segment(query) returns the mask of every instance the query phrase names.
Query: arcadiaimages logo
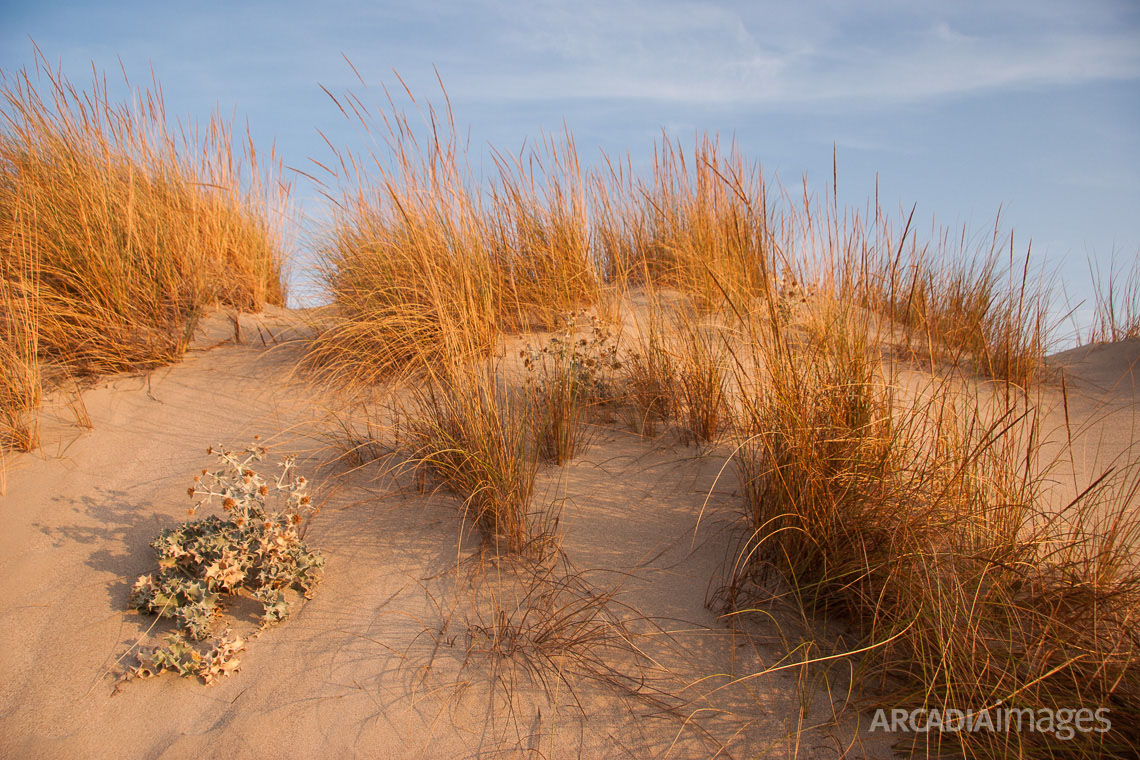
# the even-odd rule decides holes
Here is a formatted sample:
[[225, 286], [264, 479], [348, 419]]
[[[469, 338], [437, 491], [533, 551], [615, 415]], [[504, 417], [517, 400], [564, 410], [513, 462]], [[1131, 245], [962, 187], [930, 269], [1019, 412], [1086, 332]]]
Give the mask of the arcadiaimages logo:
[[1063, 741], [1072, 740], [1078, 733], [1107, 733], [1112, 726], [1109, 708], [1073, 708], [1021, 708], [999, 706], [973, 711], [955, 709], [919, 708], [909, 710], [898, 708], [876, 710], [870, 727], [871, 731], [924, 733], [935, 731], [946, 733], [971, 732], [1032, 732], [1050, 734]]

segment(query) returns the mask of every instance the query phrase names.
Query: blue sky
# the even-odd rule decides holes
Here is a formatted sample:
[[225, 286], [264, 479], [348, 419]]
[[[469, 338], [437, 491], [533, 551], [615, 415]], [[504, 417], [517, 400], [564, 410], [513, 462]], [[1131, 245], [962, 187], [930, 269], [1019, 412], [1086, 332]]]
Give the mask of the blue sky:
[[[395, 85], [395, 68], [417, 94], [438, 95], [433, 66], [446, 84], [459, 125], [470, 132], [476, 152], [488, 144], [511, 151], [542, 132], [571, 127], [584, 161], [593, 162], [602, 150], [644, 162], [661, 130], [685, 140], [699, 130], [735, 138], [742, 151], [793, 187], [806, 172], [810, 188], [822, 193], [831, 176], [832, 145], [838, 148], [840, 200], [862, 209], [878, 187], [886, 210], [917, 205], [919, 219], [985, 233], [1001, 205], [1003, 224], [1064, 282], [1074, 300], [1087, 297], [1088, 260], [1129, 262], [1140, 253], [1140, 5], [1133, 0], [992, 0], [956, 2], [666, 2], [635, 0], [566, 3], [477, 0], [414, 4], [297, 3], [12, 3], [4, 0], [0, 12], [0, 65], [7, 73], [32, 64], [31, 38], [77, 82], [85, 82], [91, 65], [117, 76], [120, 57], [133, 80], [145, 81], [153, 64], [172, 114], [204, 121], [215, 107], [248, 120], [259, 143], [274, 141], [288, 164], [304, 168], [329, 154], [316, 130], [351, 148], [358, 135], [318, 86], [337, 91], [357, 85], [346, 55], [370, 86]], [[319, 195], [301, 180], [296, 193], [309, 213], [320, 214]]]

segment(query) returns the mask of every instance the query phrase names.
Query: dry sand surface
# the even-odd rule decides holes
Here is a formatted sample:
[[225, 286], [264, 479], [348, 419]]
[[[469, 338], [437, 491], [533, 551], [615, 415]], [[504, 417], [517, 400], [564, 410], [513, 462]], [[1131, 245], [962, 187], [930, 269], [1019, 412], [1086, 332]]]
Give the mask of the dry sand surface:
[[[57, 398], [41, 452], [7, 457], [0, 479], [0, 757], [288, 758], [293, 757], [714, 757], [890, 757], [889, 743], [859, 727], [855, 710], [832, 719], [847, 697], [842, 668], [811, 669], [804, 680], [798, 667], [733, 684], [730, 679], [776, 665], [785, 651], [780, 635], [799, 641], [805, 629], [784, 609], [733, 632], [709, 604], [734, 541], [735, 483], [721, 453], [701, 452], [665, 436], [651, 441], [613, 427], [599, 427], [586, 451], [566, 466], [541, 470], [538, 497], [562, 500], [562, 561], [523, 568], [481, 557], [477, 537], [462, 535], [454, 498], [339, 465], [319, 437], [325, 401], [291, 377], [300, 350], [287, 342], [299, 329], [297, 316], [281, 310], [243, 319], [241, 344], [222, 315], [207, 321], [183, 363], [143, 375], [109, 378], [82, 392], [82, 405]], [[296, 452], [323, 508], [309, 526], [305, 541], [326, 555], [326, 578], [289, 619], [250, 642], [238, 673], [213, 686], [171, 676], [119, 683], [134, 645], [166, 628], [125, 608], [131, 583], [155, 564], [148, 544], [160, 530], [186, 518], [188, 480], [197, 469], [214, 464], [204, 451], [212, 445], [244, 446], [256, 435], [276, 454]], [[1127, 450], [1135, 438], [1140, 341], [1078, 349], [1053, 358], [1064, 369], [1072, 427], [1083, 441], [1081, 468], [1092, 468]], [[553, 628], [591, 639], [584, 656], [543, 659], [543, 624], [555, 613], [564, 615]], [[487, 635], [502, 620], [519, 634], [510, 657], [496, 658], [488, 652]], [[86, 431], [69, 420], [84, 406], [94, 427]], [[1060, 381], [1053, 378], [1046, 393], [1060, 400]], [[542, 576], [546, 585], [527, 584], [527, 573]]]

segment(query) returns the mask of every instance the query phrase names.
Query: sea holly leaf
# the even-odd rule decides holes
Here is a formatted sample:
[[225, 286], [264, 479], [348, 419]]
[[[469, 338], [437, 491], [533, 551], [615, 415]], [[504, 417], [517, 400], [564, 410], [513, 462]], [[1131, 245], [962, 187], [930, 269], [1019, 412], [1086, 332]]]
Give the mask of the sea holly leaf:
[[234, 560], [219, 559], [212, 562], [204, 569], [203, 574], [211, 590], [232, 591], [238, 587], [244, 579], [244, 573]]
[[202, 659], [198, 669], [198, 673], [206, 684], [210, 685], [220, 678], [230, 675], [239, 669], [240, 663], [237, 653], [245, 648], [244, 640], [240, 636], [232, 635], [228, 631], [218, 639], [213, 647]]
[[132, 588], [129, 600], [129, 607], [137, 609], [149, 609], [157, 589], [153, 575], [148, 574], [139, 576]]

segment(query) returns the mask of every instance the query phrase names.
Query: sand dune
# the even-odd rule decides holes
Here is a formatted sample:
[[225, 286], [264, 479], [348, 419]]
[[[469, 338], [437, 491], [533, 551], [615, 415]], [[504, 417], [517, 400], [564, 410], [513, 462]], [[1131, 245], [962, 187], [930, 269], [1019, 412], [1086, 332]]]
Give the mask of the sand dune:
[[[718, 476], [723, 460], [661, 438], [657, 442], [614, 430], [599, 430], [583, 456], [541, 475], [539, 496], [564, 500], [564, 555], [575, 582], [557, 604], [614, 592], [606, 615], [629, 628], [629, 639], [598, 647], [596, 654], [625, 679], [607, 684], [569, 667], [561, 677], [549, 663], [528, 677], [523, 657], [495, 682], [492, 658], [472, 647], [471, 630], [493, 615], [488, 587], [504, 595], [497, 603], [514, 610], [509, 568], [472, 571], [480, 542], [460, 535], [454, 497], [404, 490], [360, 472], [346, 476], [316, 440], [322, 401], [291, 377], [297, 349], [268, 336], [287, 337], [296, 319], [278, 312], [243, 322], [244, 345], [233, 343], [233, 327], [221, 314], [207, 322], [184, 362], [146, 375], [110, 377], [81, 394], [94, 429], [67, 424], [66, 404], [59, 400], [41, 452], [9, 457], [0, 517], [0, 564], [9, 582], [0, 591], [0, 671], [4, 672], [0, 730], [5, 755], [25, 757], [310, 757], [319, 756], [408, 757], [526, 756], [530, 749], [550, 757], [709, 757], [722, 747], [745, 754], [779, 752], [794, 744], [797, 686], [792, 672], [719, 690], [733, 674], [752, 672], [779, 659], [778, 627], [735, 636], [705, 605], [728, 545], [724, 535], [733, 512], [731, 473]], [[116, 684], [133, 658], [131, 646], [165, 628], [125, 608], [129, 586], [154, 564], [148, 543], [160, 529], [186, 517], [186, 482], [197, 468], [211, 464], [205, 448], [220, 441], [239, 445], [257, 435], [276, 452], [299, 451], [324, 503], [306, 538], [327, 556], [327, 576], [315, 595], [292, 618], [252, 641], [238, 674], [213, 687], [173, 676]], [[801, 736], [801, 756], [829, 755], [850, 744], [853, 728], [846, 722]], [[709, 505], [698, 531], [695, 517], [707, 496]], [[470, 572], [487, 573], [492, 581], [471, 582]], [[828, 698], [820, 692], [817, 707], [826, 715]]]
[[[798, 684], [794, 669], [727, 686], [732, 676], [759, 671], [782, 657], [780, 635], [795, 635], [800, 626], [790, 612], [774, 610], [768, 622], [732, 632], [709, 604], [727, 557], [737, 505], [734, 476], [720, 455], [607, 427], [597, 428], [584, 455], [540, 474], [539, 498], [562, 500], [563, 561], [538, 570], [480, 561], [478, 538], [460, 533], [455, 498], [365, 470], [350, 473], [318, 439], [324, 400], [292, 376], [299, 350], [287, 341], [305, 330], [300, 316], [280, 310], [242, 319], [241, 344], [224, 314], [205, 321], [185, 362], [147, 374], [107, 378], [81, 394], [94, 429], [83, 430], [67, 420], [75, 400], [56, 399], [41, 452], [8, 456], [0, 512], [0, 674], [0, 754], [10, 757], [710, 757], [722, 750], [729, 756], [890, 757], [888, 742], [857, 727], [850, 711], [837, 724], [827, 719], [846, 697], [844, 683]], [[256, 435], [275, 452], [299, 452], [322, 505], [305, 538], [327, 557], [327, 574], [317, 593], [288, 620], [252, 641], [237, 674], [212, 687], [172, 676], [120, 683], [134, 645], [164, 628], [125, 608], [131, 582], [154, 563], [148, 543], [160, 529], [186, 517], [186, 483], [195, 469], [211, 464], [205, 448], [220, 442], [239, 446]], [[1140, 342], [1075, 349], [1051, 360], [1064, 370], [1074, 424], [1097, 447], [1119, 452], [1132, 442], [1137, 403], [1134, 381]], [[590, 663], [543, 660], [537, 641], [544, 614], [571, 608], [563, 623], [594, 638]], [[479, 638], [504, 613], [521, 622], [516, 655], [497, 660]], [[536, 572], [553, 583], [541, 599], [520, 578]], [[812, 707], [806, 724], [797, 723], [803, 701]], [[1059, 379], [1048, 390], [1059, 399]]]

